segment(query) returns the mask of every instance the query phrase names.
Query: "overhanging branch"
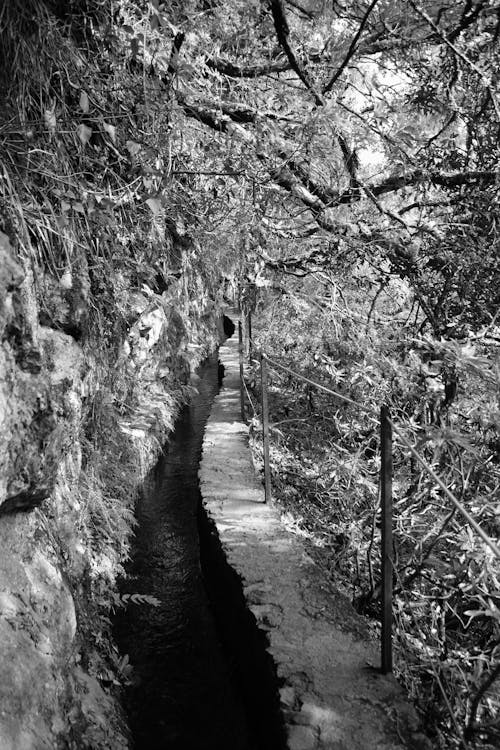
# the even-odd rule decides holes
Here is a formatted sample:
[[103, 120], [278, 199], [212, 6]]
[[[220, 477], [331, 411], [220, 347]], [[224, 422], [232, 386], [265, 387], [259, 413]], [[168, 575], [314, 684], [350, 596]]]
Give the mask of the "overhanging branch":
[[215, 58], [208, 58], [206, 64], [209, 68], [229, 77], [236, 78], [255, 78], [275, 73], [283, 72], [291, 69], [290, 61], [286, 60], [250, 65], [237, 65], [229, 61]]
[[329, 93], [354, 54], [357, 48], [358, 42], [361, 35], [371, 13], [379, 0], [372, 0], [359, 26], [357, 31], [352, 40], [347, 53], [344, 59], [333, 76], [323, 89], [323, 94]]
[[316, 90], [305, 68], [300, 64], [290, 43], [289, 38], [289, 28], [282, 0], [269, 0], [274, 22], [277, 37], [287, 57], [291, 67], [313, 96], [316, 104], [320, 106], [324, 104], [322, 96]]
[[[190, 102], [181, 92], [177, 92], [177, 100], [187, 116], [196, 119], [216, 131], [226, 133], [233, 133], [255, 150], [255, 156], [266, 168], [272, 180], [289, 194], [300, 200], [303, 205], [309, 209], [320, 227], [329, 232], [338, 232], [338, 224], [328, 219], [325, 214], [326, 210], [339, 205], [353, 204], [361, 199], [363, 190], [372, 196], [376, 197], [408, 187], [428, 183], [448, 189], [458, 188], [464, 185], [475, 186], [491, 186], [498, 183], [499, 173], [492, 170], [461, 172], [430, 172], [418, 170], [392, 176], [381, 182], [372, 184], [356, 183], [342, 193], [312, 180], [304, 166], [292, 158], [284, 149], [277, 147], [272, 154], [268, 154], [258, 147], [256, 135], [241, 123], [241, 110], [227, 105], [222, 107], [217, 102], [210, 108], [206, 103]], [[247, 109], [248, 117], [244, 123], [251, 124], [256, 122], [259, 113]], [[282, 160], [281, 166], [275, 167], [276, 156]]]

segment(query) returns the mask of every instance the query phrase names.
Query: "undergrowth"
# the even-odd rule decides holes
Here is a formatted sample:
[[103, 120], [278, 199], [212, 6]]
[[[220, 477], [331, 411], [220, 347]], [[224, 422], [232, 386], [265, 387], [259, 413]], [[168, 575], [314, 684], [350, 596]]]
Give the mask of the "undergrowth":
[[[406, 317], [390, 314], [394, 298], [386, 300], [389, 325], [359, 325], [359, 313], [371, 304], [368, 294], [351, 315], [354, 292], [345, 284], [343, 302], [329, 293], [322, 309], [308, 304], [299, 296], [269, 298], [253, 320], [254, 346], [268, 352], [272, 490], [289, 526], [308, 540], [312, 554], [326, 575], [347, 591], [358, 610], [371, 618], [377, 632], [380, 607], [380, 516], [378, 478], [380, 466], [377, 411], [387, 402], [398, 425], [491, 538], [500, 537], [497, 494], [500, 478], [496, 439], [497, 352], [487, 347], [416, 336], [402, 324]], [[421, 712], [426, 727], [436, 747], [496, 747], [499, 736], [500, 563], [395, 436], [394, 447], [395, 660], [397, 674]], [[249, 380], [257, 413], [249, 412], [256, 458], [262, 464], [260, 397], [260, 370], [256, 361]], [[272, 366], [272, 360], [373, 410], [374, 417]], [[443, 367], [458, 371], [460, 387], [454, 404], [442, 409], [445, 394], [438, 374]]]

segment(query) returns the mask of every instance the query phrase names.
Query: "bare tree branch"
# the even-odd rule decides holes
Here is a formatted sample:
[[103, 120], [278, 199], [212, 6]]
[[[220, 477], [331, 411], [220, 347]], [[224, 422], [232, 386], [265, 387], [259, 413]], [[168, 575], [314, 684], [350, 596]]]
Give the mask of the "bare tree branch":
[[357, 31], [352, 40], [346, 56], [337, 70], [330, 80], [323, 89], [323, 94], [330, 92], [336, 82], [349, 62], [356, 50], [358, 41], [371, 13], [378, 1], [379, 0], [372, 0], [359, 26]]
[[311, 11], [307, 9], [295, 0], [287, 0], [288, 4], [301, 13], [307, 18], [309, 19], [313, 19], [314, 15]]
[[466, 739], [472, 739], [473, 736], [476, 729], [475, 725], [476, 717], [480, 702], [486, 693], [500, 675], [500, 664], [499, 662], [482, 683], [479, 688], [471, 704], [469, 719], [466, 725], [464, 735]]
[[286, 258], [272, 258], [262, 252], [261, 256], [268, 268], [301, 277], [317, 271], [322, 270], [331, 258], [331, 253], [324, 249], [315, 248], [310, 251], [299, 256], [289, 256]]
[[487, 4], [487, 0], [481, 0], [473, 8], [471, 0], [467, 0], [461, 19], [458, 26], [454, 30], [447, 34], [448, 41], [454, 42], [463, 31], [476, 21], [478, 17]]
[[[472, 4], [465, 8], [459, 25], [447, 34], [439, 35], [432, 34], [421, 38], [403, 39], [389, 39], [386, 29], [372, 32], [360, 42], [360, 37], [374, 6], [378, 0], [375, 1], [367, 10], [353, 39], [345, 59], [335, 74], [323, 90], [323, 94], [328, 93], [356, 51], [364, 55], [370, 55], [402, 48], [418, 45], [424, 42], [431, 43], [438, 41], [442, 42], [445, 36], [451, 42], [455, 41], [462, 32], [476, 21], [481, 12], [488, 9], [487, 0], [481, 0], [472, 9]], [[207, 67], [231, 78], [255, 78], [291, 70], [293, 67], [289, 59], [258, 62], [252, 64], [238, 65], [228, 60], [219, 58], [207, 58], [206, 63]], [[308, 54], [308, 61], [318, 64], [325, 64], [330, 61], [322, 54]], [[313, 18], [313, 14], [290, 0], [287, 0], [288, 4]]]
[[164, 78], [164, 83], [169, 90], [178, 67], [178, 61], [180, 50], [185, 38], [184, 32], [180, 32], [175, 35], [173, 40], [167, 72]]
[[[379, 196], [412, 186], [427, 183], [450, 189], [457, 188], [463, 185], [490, 186], [497, 184], [499, 174], [495, 171], [443, 172], [430, 172], [418, 170], [390, 177], [381, 182], [372, 184], [363, 184], [358, 181], [342, 193], [312, 180], [305, 167], [295, 160], [284, 148], [274, 144], [273, 154], [268, 154], [258, 148], [255, 135], [243, 126], [240, 110], [216, 103], [211, 108], [207, 103], [189, 102], [181, 92], [177, 92], [177, 100], [187, 116], [194, 118], [216, 131], [221, 132], [234, 133], [254, 149], [256, 157], [265, 167], [274, 183], [299, 200], [305, 207], [309, 209], [320, 227], [328, 232], [337, 232], [339, 225], [325, 216], [325, 210], [344, 204], [350, 204], [361, 200], [363, 190], [369, 199], [380, 205], [375, 199]], [[244, 123], [254, 123], [259, 115], [255, 111], [247, 110], [248, 119]], [[401, 224], [401, 218], [389, 211], [390, 217]], [[275, 167], [276, 156], [282, 160], [282, 165]]]
[[215, 58], [208, 58], [205, 64], [210, 68], [217, 71], [222, 74], [234, 78], [255, 78], [275, 73], [283, 72], [291, 69], [291, 65], [289, 61], [285, 60], [273, 62], [239, 66], [234, 64], [229, 61]]
[[[289, 43], [289, 29], [282, 0], [270, 0], [274, 23], [278, 39], [288, 57], [291, 66], [307, 88], [311, 93], [317, 106], [324, 106], [325, 102], [324, 98], [315, 88], [307, 73], [299, 63]], [[341, 132], [337, 136], [346, 167], [351, 179], [351, 187], [355, 190], [356, 182], [356, 172], [359, 165], [357, 155], [348, 145], [347, 141]], [[379, 1], [373, 0], [372, 5]]]
[[[494, 185], [499, 178], [499, 172], [490, 170], [461, 172], [431, 172], [420, 170], [416, 170], [403, 174], [390, 177], [380, 183], [372, 185], [368, 185], [369, 190], [376, 196], [396, 191], [405, 187], [426, 183], [426, 182], [446, 188], [452, 188], [470, 184]], [[341, 197], [341, 202], [350, 202], [348, 194]]]
[[[206, 63], [207, 67], [231, 78], [256, 78], [292, 70], [292, 65], [288, 59], [282, 60], [257, 62], [252, 64], [239, 65], [223, 58], [207, 58]], [[358, 45], [358, 51], [367, 56], [402, 48], [421, 44], [422, 40], [395, 40], [389, 43], [385, 34], [376, 33]], [[307, 61], [320, 65], [330, 64], [330, 59], [322, 54], [310, 53]], [[425, 40], [429, 41], [430, 37]]]
[[449, 207], [456, 203], [461, 203], [460, 197], [452, 199], [453, 198], [446, 198], [442, 200], [431, 201], [419, 200], [415, 201], [408, 205], [398, 210], [399, 215], [402, 215], [416, 208], [421, 209], [426, 208]]
[[269, 0], [274, 22], [276, 33], [279, 41], [288, 58], [291, 67], [313, 96], [316, 104], [322, 106], [324, 103], [322, 96], [316, 91], [314, 86], [307, 73], [300, 64], [289, 41], [289, 28], [284, 9], [283, 0]]
[[439, 27], [427, 13], [424, 9], [419, 6], [414, 0], [408, 0], [409, 3], [420, 17], [424, 19], [446, 45], [453, 51], [456, 56], [478, 75], [481, 83], [488, 92], [498, 119], [500, 122], [500, 105], [496, 98], [496, 94], [490, 83], [490, 77], [487, 73], [483, 71], [459, 49], [452, 42], [449, 37], [444, 34]]

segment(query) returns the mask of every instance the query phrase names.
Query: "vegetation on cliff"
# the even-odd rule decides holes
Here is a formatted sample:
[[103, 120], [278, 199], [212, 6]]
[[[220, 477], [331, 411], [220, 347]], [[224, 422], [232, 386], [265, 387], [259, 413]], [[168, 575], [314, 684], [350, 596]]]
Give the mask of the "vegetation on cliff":
[[[172, 428], [178, 408], [190, 395], [189, 375], [218, 341], [219, 292], [222, 274], [190, 227], [204, 216], [172, 173], [176, 155], [168, 105], [158, 100], [156, 89], [130, 59], [128, 36], [115, 21], [112, 3], [49, 3], [34, 1], [3, 4], [0, 11], [1, 100], [0, 139], [0, 404], [2, 427], [0, 442], [0, 516], [2, 543], [0, 566], [2, 657], [6, 676], [1, 692], [0, 744], [4, 747], [127, 747], [126, 730], [112, 695], [127, 674], [127, 665], [110, 641], [110, 613], [121, 604], [115, 584], [128, 554], [134, 522], [134, 502], [142, 480]], [[165, 199], [156, 198], [161, 183]]]

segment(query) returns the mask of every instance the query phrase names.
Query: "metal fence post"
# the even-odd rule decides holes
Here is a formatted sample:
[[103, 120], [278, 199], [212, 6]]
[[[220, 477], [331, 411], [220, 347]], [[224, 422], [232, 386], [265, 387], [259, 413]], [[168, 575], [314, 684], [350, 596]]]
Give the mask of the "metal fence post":
[[247, 351], [249, 361], [251, 361], [252, 357], [252, 314], [250, 309], [248, 312], [248, 353]]
[[262, 415], [263, 433], [264, 472], [265, 502], [268, 503], [271, 497], [271, 481], [270, 466], [269, 443], [269, 411], [268, 400], [267, 377], [267, 364], [265, 356], [262, 352], [260, 356], [261, 372]]
[[381, 453], [380, 481], [382, 522], [381, 531], [381, 562], [382, 584], [382, 623], [381, 646], [381, 670], [383, 674], [391, 673], [393, 668], [392, 649], [393, 591], [393, 510], [392, 487], [392, 427], [390, 421], [390, 413], [387, 405], [382, 405], [380, 412], [380, 431]]
[[240, 385], [240, 404], [241, 418], [244, 423], [246, 421], [245, 408], [244, 380], [243, 351], [243, 347], [242, 324], [240, 319], [238, 322], [239, 348], [239, 363]]

